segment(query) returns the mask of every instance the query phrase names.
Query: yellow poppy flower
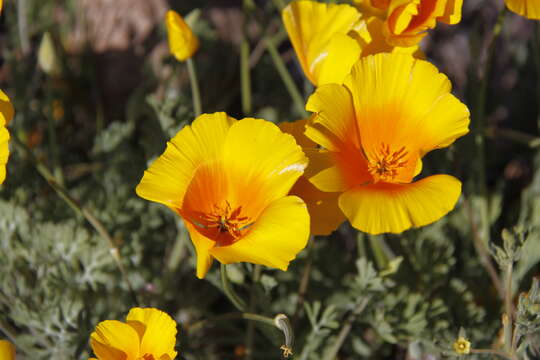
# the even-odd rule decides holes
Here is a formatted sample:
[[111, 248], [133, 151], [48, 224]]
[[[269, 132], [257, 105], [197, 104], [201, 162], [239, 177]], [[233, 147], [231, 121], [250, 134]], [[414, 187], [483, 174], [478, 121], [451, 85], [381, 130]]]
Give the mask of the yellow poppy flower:
[[141, 359], [172, 360], [176, 358], [177, 353], [174, 349], [176, 341], [176, 322], [166, 313], [154, 308], [132, 308], [126, 318], [126, 322], [114, 320], [107, 320], [99, 323], [91, 336], [90, 341], [93, 352], [97, 358], [92, 358], [89, 360], [137, 360]]
[[0, 185], [4, 182], [6, 175], [6, 165], [8, 160], [9, 154], [9, 148], [8, 143], [10, 136], [6, 126], [11, 120], [13, 118], [14, 112], [13, 106], [10, 101], [7, 95], [0, 89]]
[[166, 23], [168, 34], [169, 47], [172, 54], [180, 61], [184, 61], [192, 57], [199, 47], [199, 40], [182, 18], [178, 13], [172, 10], [169, 10], [166, 15]]
[[505, 0], [506, 6], [512, 11], [520, 15], [530, 19], [540, 20], [540, 2], [537, 0]]
[[360, 13], [352, 6], [345, 4], [329, 4], [308, 0], [298, 0], [290, 3], [282, 10], [282, 19], [301, 66], [307, 78], [316, 86], [328, 83], [341, 83], [359, 57], [360, 49], [357, 43], [347, 35], [360, 18]]
[[299, 121], [281, 123], [279, 127], [285, 133], [291, 134], [295, 139], [309, 159], [313, 159], [306, 169], [306, 173], [300, 177], [290, 191], [290, 195], [295, 195], [303, 199], [306, 204], [310, 217], [310, 232], [314, 235], [328, 235], [338, 228], [341, 223], [345, 221], [345, 217], [338, 205], [338, 198], [341, 193], [324, 192], [315, 187], [307, 178], [307, 174], [318, 170], [311, 168], [310, 164], [320, 164], [317, 158], [321, 156], [321, 151], [317, 148], [317, 144], [307, 137], [304, 133], [308, 119], [298, 120]]
[[457, 24], [461, 19], [461, 12], [463, 0], [391, 0], [387, 1], [380, 1], [380, 6], [387, 4], [386, 20], [383, 29], [387, 41], [390, 45], [406, 47], [418, 44], [423, 37], [427, 34], [427, 30], [435, 28], [437, 21], [449, 24]]
[[224, 113], [202, 114], [189, 126], [184, 127], [169, 143], [165, 151], [147, 170], [136, 190], [140, 197], [166, 205], [183, 218], [197, 252], [197, 277], [204, 278], [214, 258], [223, 263], [249, 262], [286, 270], [289, 263], [306, 244], [309, 236], [309, 216], [304, 202], [296, 196], [287, 196], [292, 186], [302, 174], [308, 160], [292, 136], [282, 133], [276, 125], [264, 120], [249, 118], [237, 121]]
[[422, 166], [421, 158], [431, 150], [448, 146], [456, 139], [468, 132], [469, 112], [466, 106], [450, 93], [451, 85], [447, 77], [428, 62], [400, 54], [377, 54], [360, 59], [343, 85], [329, 84], [318, 88], [308, 101], [306, 108], [316, 114], [315, 119], [306, 127], [306, 135], [329, 151], [330, 165], [311, 177], [310, 181], [321, 190], [331, 192], [341, 192], [338, 205], [354, 227], [367, 233], [376, 234], [388, 232], [399, 233], [409, 228], [426, 225], [437, 220], [453, 209], [461, 191], [461, 183], [456, 178], [446, 175], [433, 175], [413, 182], [414, 177], [420, 173]]
[[15, 357], [16, 353], [14, 345], [10, 342], [6, 340], [0, 340], [0, 360], [15, 360]]

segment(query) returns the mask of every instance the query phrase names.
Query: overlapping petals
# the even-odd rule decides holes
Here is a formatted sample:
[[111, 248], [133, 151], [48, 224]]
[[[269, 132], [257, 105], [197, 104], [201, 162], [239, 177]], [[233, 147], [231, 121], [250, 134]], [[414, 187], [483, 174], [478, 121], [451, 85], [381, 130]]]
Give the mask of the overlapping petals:
[[13, 106], [10, 101], [6, 94], [0, 90], [0, 184], [4, 182], [6, 175], [6, 165], [8, 160], [9, 154], [9, 148], [8, 143], [10, 135], [6, 127], [13, 117], [14, 113]]
[[353, 68], [350, 76], [345, 80], [344, 85], [331, 84], [319, 87], [309, 100], [306, 108], [316, 114], [312, 123], [307, 126], [306, 135], [329, 151], [332, 162], [321, 171], [310, 177], [310, 181], [321, 190], [342, 192], [339, 198], [339, 206], [354, 227], [372, 234], [388, 232], [399, 233], [411, 227], [423, 226], [439, 219], [453, 208], [460, 194], [461, 185], [457, 179], [446, 175], [437, 175], [413, 182], [414, 177], [422, 170], [421, 158], [431, 150], [448, 146], [456, 139], [468, 132], [469, 114], [467, 107], [451, 94], [451, 85], [446, 76], [442, 74], [430, 63], [403, 54], [378, 54], [362, 58]]
[[438, 21], [449, 24], [457, 24], [461, 19], [461, 11], [463, 0], [392, 0], [388, 2], [385, 25], [383, 30], [388, 42], [392, 45], [397, 46], [412, 46], [416, 44], [426, 35], [426, 31], [435, 27]]
[[192, 32], [191, 28], [187, 25], [182, 17], [176, 12], [172, 10], [169, 10], [166, 15], [166, 23], [168, 34], [169, 47], [172, 54], [180, 61], [184, 61], [193, 56], [199, 47], [199, 41], [196, 35]]
[[[309, 173], [317, 172], [316, 168], [308, 167], [305, 174], [299, 178], [291, 190], [289, 194], [298, 196], [305, 201], [310, 217], [311, 226], [309, 231], [314, 235], [328, 235], [334, 231], [346, 219], [338, 205], [338, 198], [341, 193], [329, 192], [323, 192], [309, 182], [306, 175]], [[280, 123], [280, 129], [284, 132], [290, 134], [295, 138], [297, 143], [301, 146], [305, 154], [310, 160], [310, 164], [321, 164], [323, 157], [327, 156], [326, 151], [322, 151], [317, 148], [317, 144], [307, 137], [304, 133], [308, 119], [298, 120], [299, 121]]]
[[341, 83], [360, 55], [360, 47], [348, 34], [360, 18], [360, 14], [354, 7], [344, 4], [327, 4], [309, 0], [298, 0], [290, 3], [282, 12], [282, 19], [305, 75], [315, 86], [327, 83]]
[[287, 196], [292, 186], [303, 173], [308, 161], [292, 136], [282, 133], [277, 126], [264, 120], [248, 118], [238, 121], [222, 113], [202, 115], [183, 129], [169, 142], [166, 151], [147, 170], [137, 188], [138, 195], [146, 199], [162, 203], [172, 209], [184, 219], [197, 253], [197, 277], [203, 278], [215, 258], [224, 263], [246, 261], [286, 270], [289, 263], [306, 244], [309, 234], [309, 216], [304, 202], [296, 196]]
[[91, 335], [90, 343], [97, 360], [132, 360], [147, 359], [172, 360], [176, 358], [177, 353], [174, 349], [176, 341], [176, 322], [167, 314], [155, 308], [133, 308], [129, 312], [125, 323], [115, 320], [107, 320], [98, 324], [95, 330]]
[[506, 6], [512, 11], [522, 16], [526, 17], [530, 19], [540, 20], [540, 2], [536, 0], [505, 0]]

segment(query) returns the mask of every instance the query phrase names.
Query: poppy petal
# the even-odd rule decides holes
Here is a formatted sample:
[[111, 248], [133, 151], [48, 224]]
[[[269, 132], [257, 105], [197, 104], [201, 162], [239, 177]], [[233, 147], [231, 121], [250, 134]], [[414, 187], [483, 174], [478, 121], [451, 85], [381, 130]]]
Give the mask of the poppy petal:
[[399, 233], [409, 228], [423, 226], [436, 221], [453, 209], [461, 193], [461, 182], [454, 177], [446, 175], [434, 175], [412, 183], [402, 184], [379, 183], [365, 186], [358, 186], [342, 194], [339, 199], [339, 206], [355, 228], [371, 234], [389, 233]]
[[98, 324], [95, 331], [91, 335], [90, 343], [95, 354], [99, 359], [116, 359], [135, 360], [139, 357], [140, 343], [140, 339], [138, 334], [129, 324], [114, 320], [106, 320]]
[[287, 270], [290, 261], [306, 246], [309, 236], [310, 218], [305, 203], [299, 198], [295, 196], [287, 196], [272, 202], [260, 215], [247, 234], [232, 245], [212, 248], [209, 253], [221, 262], [226, 264], [244, 261], [276, 268], [283, 270]]

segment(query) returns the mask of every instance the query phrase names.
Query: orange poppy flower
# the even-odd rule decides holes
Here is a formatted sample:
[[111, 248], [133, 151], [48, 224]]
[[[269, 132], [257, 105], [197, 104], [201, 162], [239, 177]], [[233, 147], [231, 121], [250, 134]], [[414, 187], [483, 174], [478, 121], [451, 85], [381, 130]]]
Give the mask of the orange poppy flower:
[[303, 199], [306, 204], [310, 217], [310, 232], [314, 235], [328, 235], [338, 228], [340, 224], [344, 222], [346, 218], [338, 205], [338, 198], [341, 193], [325, 192], [320, 190], [308, 181], [308, 174], [317, 172], [317, 169], [312, 168], [310, 164], [321, 164], [318, 160], [321, 156], [325, 156], [324, 151], [317, 148], [317, 144], [307, 137], [304, 133], [308, 119], [304, 119], [291, 122], [284, 122], [279, 125], [280, 129], [285, 133], [291, 134], [296, 140], [308, 158], [311, 159], [304, 175], [300, 177], [290, 191], [290, 195], [295, 195]]
[[386, 21], [383, 30], [389, 44], [396, 46], [412, 46], [419, 43], [422, 38], [427, 34], [427, 30], [434, 28], [438, 21], [449, 24], [457, 24], [461, 19], [461, 11], [463, 0], [389, 0], [388, 4]]
[[8, 143], [10, 136], [6, 126], [11, 120], [13, 118], [14, 112], [13, 106], [6, 94], [0, 90], [0, 185], [4, 182], [6, 175], [6, 165], [8, 160], [9, 154], [9, 148]]
[[421, 226], [434, 222], [450, 211], [458, 200], [461, 190], [461, 183], [456, 178], [446, 175], [432, 175], [417, 181], [413, 181], [422, 169], [422, 157], [431, 150], [448, 146], [456, 139], [468, 132], [469, 114], [467, 107], [451, 94], [451, 85], [447, 77], [428, 62], [400, 54], [377, 54], [360, 59], [343, 85], [330, 84], [319, 87], [307, 102], [306, 109], [317, 114], [306, 129], [306, 135], [327, 150], [330, 165], [311, 177], [310, 181], [321, 190], [331, 192], [341, 192], [338, 205], [354, 227], [367, 233], [376, 234], [388, 232], [399, 233], [411, 227]]
[[172, 360], [178, 355], [175, 349], [177, 329], [175, 321], [166, 313], [154, 308], [132, 308], [126, 318], [126, 322], [114, 320], [101, 321], [91, 335], [90, 341], [92, 349], [96, 357], [88, 360], [137, 360], [141, 359]]
[[236, 262], [250, 262], [286, 270], [289, 263], [306, 244], [309, 236], [309, 216], [304, 202], [296, 196], [287, 196], [292, 186], [302, 174], [308, 160], [292, 136], [282, 133], [277, 126], [264, 120], [249, 118], [237, 121], [224, 113], [202, 114], [189, 126], [184, 127], [169, 143], [165, 151], [147, 170], [136, 190], [140, 197], [166, 205], [183, 218], [197, 252], [197, 277], [204, 278], [214, 258], [225, 264]]
[[506, 6], [512, 11], [520, 15], [530, 19], [540, 20], [540, 2], [537, 0], [505, 0]]

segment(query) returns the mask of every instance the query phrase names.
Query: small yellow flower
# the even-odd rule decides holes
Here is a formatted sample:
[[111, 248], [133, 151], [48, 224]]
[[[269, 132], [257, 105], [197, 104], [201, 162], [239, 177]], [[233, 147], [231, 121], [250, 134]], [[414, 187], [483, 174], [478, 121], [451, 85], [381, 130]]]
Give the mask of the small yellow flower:
[[352, 6], [345, 4], [328, 4], [310, 0], [298, 0], [292, 2], [282, 10], [282, 19], [301, 66], [307, 78], [316, 86], [328, 83], [341, 83], [359, 57], [360, 49], [356, 41], [347, 35], [360, 18], [360, 13]]
[[450, 175], [434, 175], [416, 180], [422, 169], [422, 157], [432, 150], [446, 147], [468, 132], [469, 114], [467, 107], [451, 94], [451, 82], [431, 64], [426, 61], [415, 59], [409, 55], [384, 53], [363, 57], [353, 66], [350, 76], [346, 78], [343, 85], [331, 84], [320, 86], [309, 99], [305, 109], [316, 114], [314, 118], [306, 127], [306, 135], [328, 152], [326, 157], [313, 162], [309, 165], [321, 170], [308, 179], [323, 192], [340, 192], [338, 200], [339, 207], [355, 228], [370, 234], [399, 233], [412, 227], [424, 226], [437, 220], [453, 209], [461, 193], [461, 182]]
[[169, 10], [166, 15], [166, 21], [170, 51], [179, 61], [184, 61], [192, 57], [199, 47], [199, 41], [196, 36], [178, 13], [172, 10]]
[[536, 20], [540, 20], [540, 1], [536, 0], [505, 0], [506, 6], [512, 11], [518, 14], [527, 18]]
[[0, 185], [4, 182], [6, 175], [6, 164], [8, 160], [9, 154], [9, 148], [8, 143], [10, 136], [6, 126], [11, 120], [13, 118], [14, 112], [13, 106], [8, 97], [4, 92], [0, 90]]
[[292, 136], [285, 134], [275, 125], [267, 121], [250, 118], [237, 120], [222, 113], [202, 114], [189, 126], [184, 127], [169, 143], [165, 151], [147, 170], [135, 191], [140, 197], [163, 204], [182, 217], [197, 251], [197, 277], [204, 278], [214, 258], [222, 263], [249, 262], [286, 270], [289, 264], [306, 245], [309, 235], [309, 215], [304, 201], [295, 196], [287, 196], [292, 186], [303, 173], [308, 161]]
[[[99, 323], [91, 336], [90, 343], [97, 360], [174, 360], [178, 354], [174, 349], [176, 342], [176, 322], [167, 314], [155, 308], [132, 308], [128, 314], [125, 322], [114, 320], [107, 320]], [[96, 360], [95, 357], [89, 360]]]
[[10, 342], [6, 340], [0, 340], [0, 360], [15, 360], [16, 351], [15, 350], [15, 346]]
[[460, 336], [455, 342], [454, 341], [453, 347], [456, 353], [460, 355], [465, 355], [470, 353], [471, 343], [465, 338]]

